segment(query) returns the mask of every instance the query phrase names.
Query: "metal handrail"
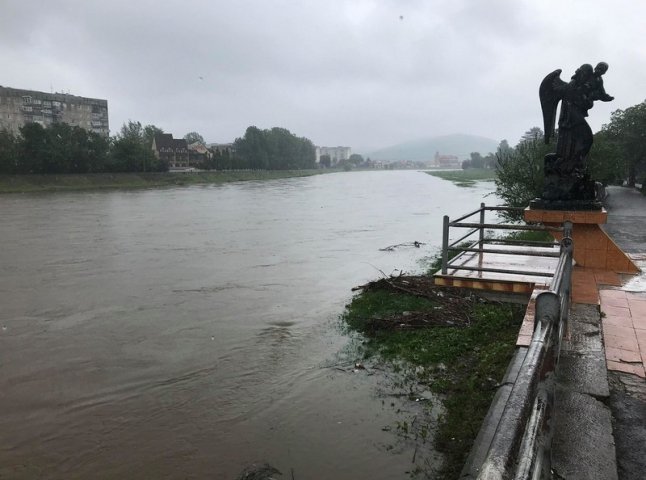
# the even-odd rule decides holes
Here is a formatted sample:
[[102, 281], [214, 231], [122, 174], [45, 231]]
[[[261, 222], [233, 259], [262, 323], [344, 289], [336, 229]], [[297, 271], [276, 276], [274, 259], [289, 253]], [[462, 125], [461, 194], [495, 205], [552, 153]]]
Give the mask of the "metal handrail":
[[[480, 208], [459, 217], [451, 221], [448, 216], [444, 216], [443, 221], [442, 260], [441, 273], [446, 276], [449, 267], [453, 266], [457, 257], [449, 261], [448, 254], [449, 250], [460, 250], [464, 252], [519, 254], [534, 256], [540, 256], [535, 251], [517, 252], [504, 252], [494, 249], [485, 249], [484, 244], [492, 240], [485, 238], [485, 230], [506, 230], [562, 232], [563, 228], [559, 227], [540, 225], [519, 225], [498, 223], [498, 224], [485, 223], [485, 212], [490, 211], [498, 211], [517, 212], [525, 210], [518, 207], [496, 206], [487, 206], [482, 202]], [[489, 267], [481, 266], [479, 267], [460, 267], [460, 269], [496, 273], [508, 273], [527, 274], [527, 272], [494, 269]], [[458, 239], [449, 244], [449, 230], [451, 228], [470, 228], [469, 232]], [[459, 243], [478, 233], [478, 240], [464, 248], [455, 248]], [[479, 223], [463, 221], [479, 213]], [[544, 252], [541, 256], [557, 256], [548, 252]], [[556, 245], [556, 244], [550, 242], [545, 245]]]
[[524, 251], [518, 251], [502, 249], [487, 249], [479, 248], [457, 247], [451, 247], [451, 246], [447, 249], [454, 251], [475, 252], [500, 254], [515, 255], [534, 256], [551, 257], [557, 258], [560, 254], [557, 252], [550, 252], [530, 250]]
[[561, 243], [561, 254], [549, 290], [541, 293], [536, 297], [535, 327], [531, 342], [510, 393], [483, 462], [478, 469], [478, 480], [497, 480], [511, 478], [522, 480], [551, 478], [550, 448], [551, 444], [551, 417], [553, 408], [555, 371], [558, 361], [561, 343], [568, 316], [571, 287], [573, 243], [571, 239], [571, 222], [565, 222], [563, 239]]

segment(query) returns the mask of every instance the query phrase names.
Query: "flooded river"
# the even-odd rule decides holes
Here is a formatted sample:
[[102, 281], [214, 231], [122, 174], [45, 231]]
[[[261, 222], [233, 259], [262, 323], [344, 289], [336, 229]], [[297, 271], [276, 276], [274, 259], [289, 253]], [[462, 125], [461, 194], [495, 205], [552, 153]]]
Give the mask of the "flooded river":
[[[382, 376], [351, 372], [354, 341], [341, 330], [338, 316], [351, 297], [351, 288], [393, 270], [419, 271], [422, 258], [434, 254], [441, 243], [441, 215], [457, 215], [476, 208], [493, 183], [465, 189], [418, 171], [380, 171], [331, 174], [303, 178], [169, 189], [0, 196], [0, 478], [155, 478], [233, 479], [252, 462], [268, 462], [285, 474], [281, 478], [310, 479], [407, 478], [414, 450], [391, 429], [403, 407], [379, 394]], [[384, 253], [378, 249], [413, 240], [428, 244]]]

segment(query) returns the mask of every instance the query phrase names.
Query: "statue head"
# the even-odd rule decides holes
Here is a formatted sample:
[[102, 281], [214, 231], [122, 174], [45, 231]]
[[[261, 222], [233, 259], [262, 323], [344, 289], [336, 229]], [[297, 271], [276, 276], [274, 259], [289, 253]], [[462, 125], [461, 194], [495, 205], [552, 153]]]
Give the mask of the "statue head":
[[593, 72], [597, 75], [601, 75], [605, 74], [608, 69], [608, 64], [605, 62], [599, 62], [596, 66]]
[[581, 83], [585, 82], [588, 78], [592, 76], [593, 72], [593, 67], [589, 64], [582, 64], [576, 71], [572, 78], [575, 82]]

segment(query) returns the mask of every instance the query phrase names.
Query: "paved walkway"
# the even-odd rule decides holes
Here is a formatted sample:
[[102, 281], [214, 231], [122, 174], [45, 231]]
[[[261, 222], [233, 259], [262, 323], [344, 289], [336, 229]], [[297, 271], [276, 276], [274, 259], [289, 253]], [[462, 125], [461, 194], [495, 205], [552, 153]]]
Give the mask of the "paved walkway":
[[633, 374], [646, 379], [646, 292], [630, 292], [623, 289], [634, 284], [633, 279], [627, 276], [621, 276], [613, 272], [575, 267], [573, 274], [572, 289], [572, 303], [577, 304], [599, 305], [602, 316], [602, 324], [606, 357], [608, 370], [617, 371]]
[[633, 277], [624, 277], [622, 286], [600, 285], [600, 309], [602, 313], [602, 326], [610, 386], [609, 404], [612, 414], [612, 423], [616, 452], [618, 479], [623, 480], [642, 480], [646, 471], [646, 386], [644, 375], [646, 348], [646, 240], [646, 197], [634, 190], [618, 187], [610, 187], [607, 203], [608, 222], [603, 228], [623, 250], [629, 254], [642, 271], [641, 275]]
[[[643, 270], [639, 276], [621, 275], [609, 271], [578, 267], [574, 268], [572, 282], [572, 303], [568, 331], [563, 341], [556, 388], [555, 433], [552, 445], [552, 465], [555, 477], [560, 479], [639, 480], [646, 478], [646, 358], [646, 197], [633, 190], [611, 186], [608, 203], [608, 223], [603, 228], [613, 240]], [[523, 334], [531, 334], [531, 329], [520, 330], [519, 345], [526, 339]], [[533, 327], [533, 310], [528, 308], [528, 319]]]
[[644, 365], [646, 364], [646, 295], [642, 293], [632, 293], [621, 290], [601, 290], [600, 294], [603, 334], [607, 364], [609, 370], [619, 371], [636, 375], [642, 378], [646, 378]]

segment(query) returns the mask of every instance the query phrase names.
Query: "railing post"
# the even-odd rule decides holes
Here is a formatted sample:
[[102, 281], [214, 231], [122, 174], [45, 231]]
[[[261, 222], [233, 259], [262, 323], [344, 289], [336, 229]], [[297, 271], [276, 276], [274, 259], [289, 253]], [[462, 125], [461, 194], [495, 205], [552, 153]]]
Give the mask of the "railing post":
[[448, 254], [449, 232], [449, 216], [445, 215], [443, 218], [443, 226], [442, 249], [442, 274], [446, 275], [448, 271]]
[[[484, 238], [484, 228], [480, 226], [479, 235], [479, 249], [482, 253], [483, 250]], [[483, 202], [480, 206], [481, 210], [480, 211], [480, 224], [484, 226], [485, 220], [485, 203]]]
[[564, 229], [563, 233], [563, 237], [566, 238], [572, 238], [572, 234], [573, 224], [571, 221], [566, 220], [563, 224], [563, 229]]

